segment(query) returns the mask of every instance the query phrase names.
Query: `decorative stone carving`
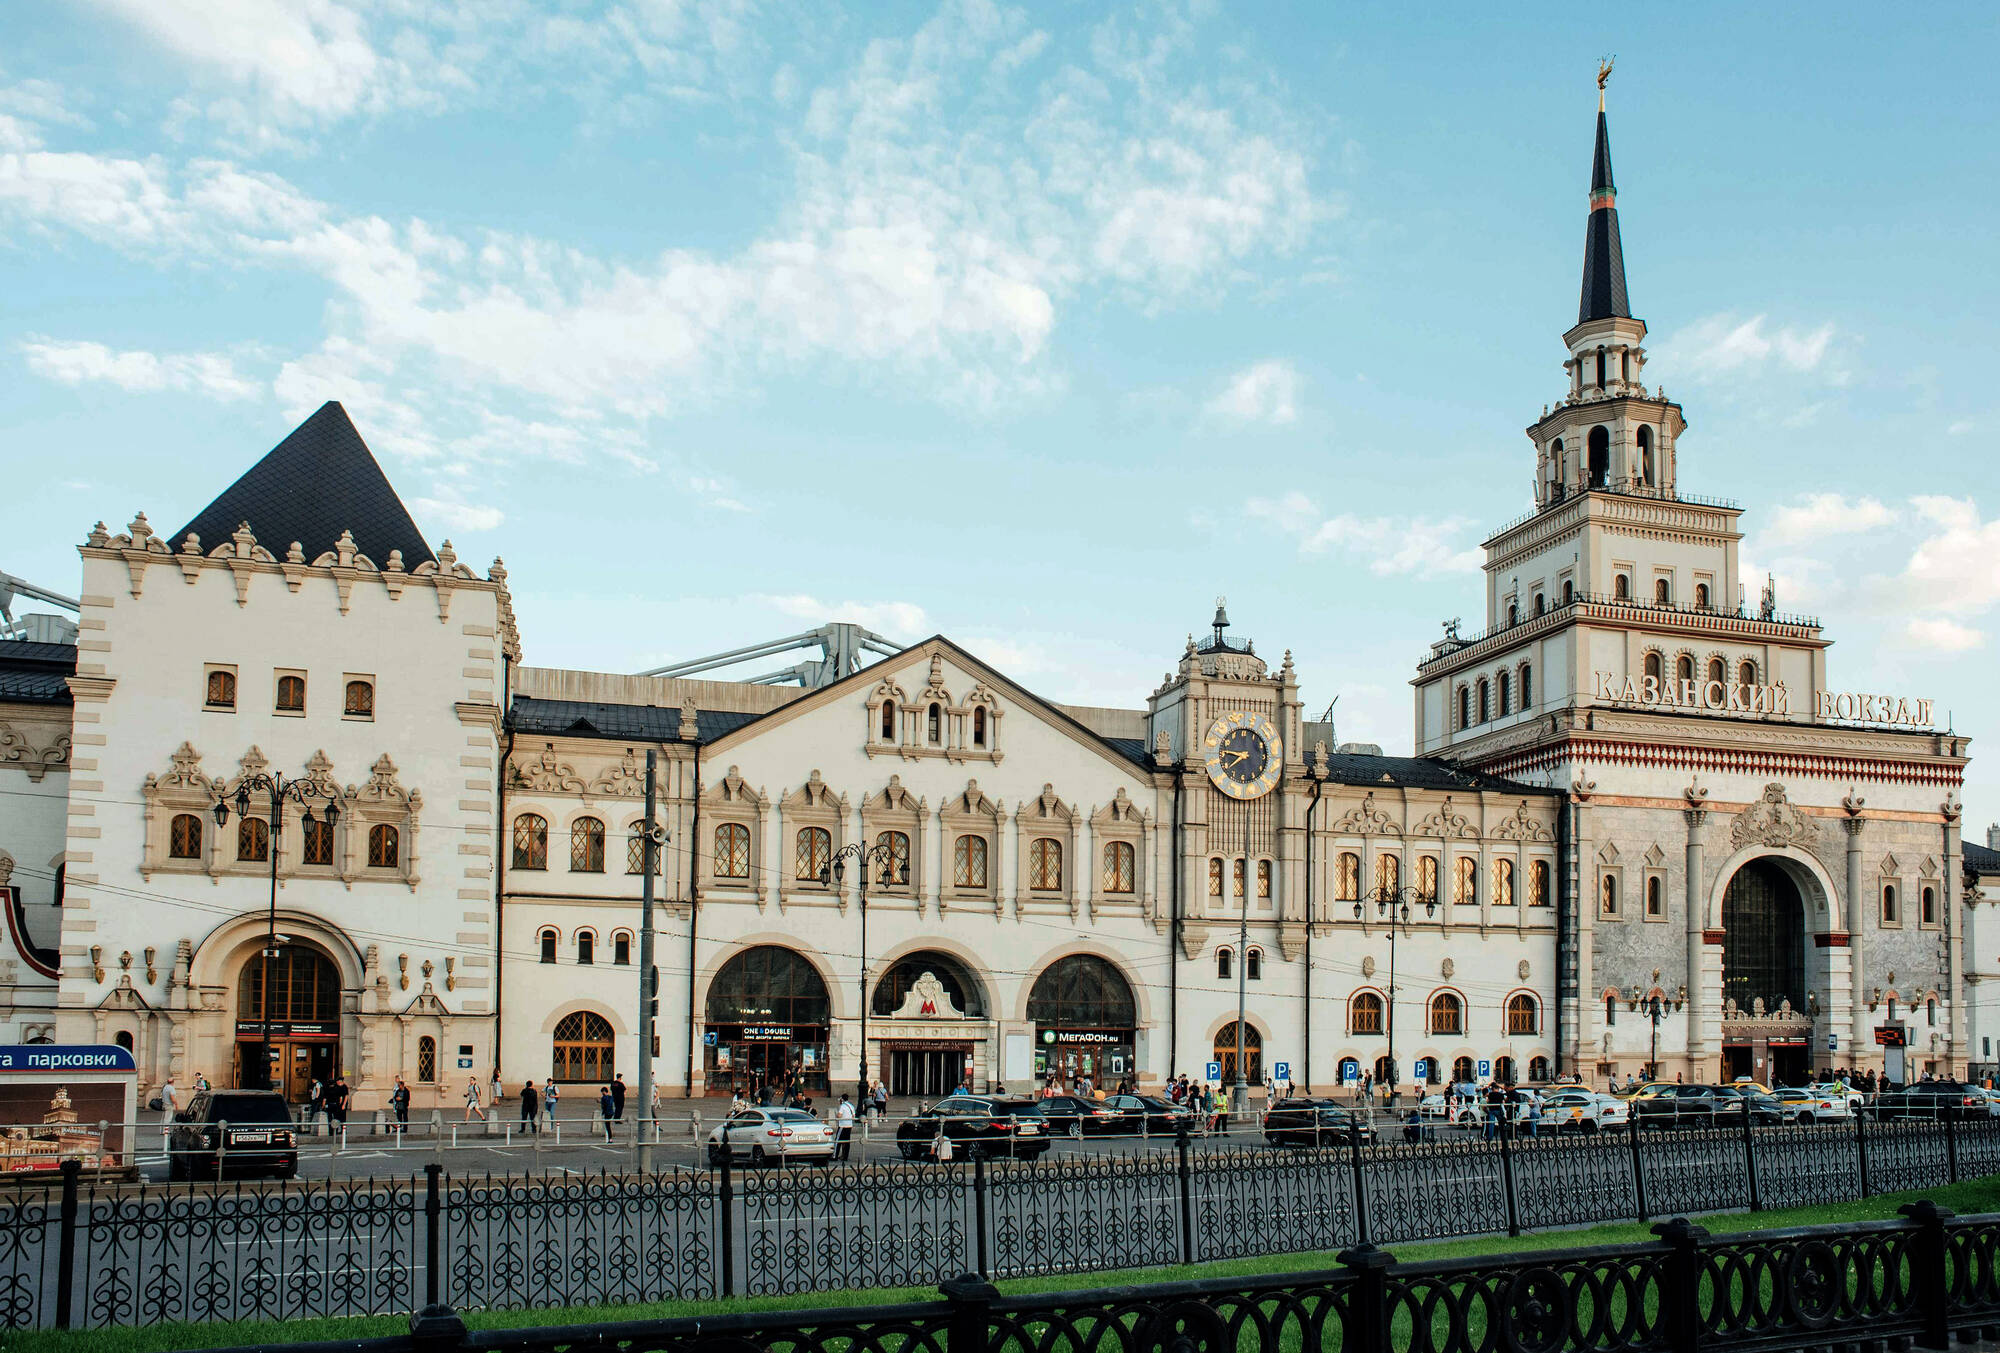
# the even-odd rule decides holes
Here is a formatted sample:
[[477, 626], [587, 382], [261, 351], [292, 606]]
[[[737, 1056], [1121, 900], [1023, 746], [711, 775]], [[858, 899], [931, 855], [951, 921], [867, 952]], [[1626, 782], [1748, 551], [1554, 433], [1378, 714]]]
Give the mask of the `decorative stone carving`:
[[931, 972], [924, 970], [912, 984], [899, 1007], [890, 1015], [891, 1019], [923, 1019], [956, 1020], [965, 1018], [963, 1013], [956, 1008], [941, 981]]
[[1738, 814], [1731, 829], [1731, 840], [1738, 847], [1755, 844], [1777, 847], [1810, 848], [1817, 843], [1819, 833], [1816, 824], [1787, 799], [1785, 788], [1781, 783], [1774, 782], [1766, 785], [1761, 798]]
[[1467, 817], [1455, 809], [1451, 798], [1448, 794], [1435, 811], [1421, 820], [1414, 831], [1419, 835], [1476, 840], [1480, 838], [1480, 831]]
[[1529, 979], [1531, 972], [1531, 966], [1528, 960], [1522, 959], [1517, 966], [1517, 979], [1524, 982]]
[[1364, 956], [1361, 962], [1360, 969], [1363, 978], [1372, 978], [1376, 971], [1376, 962], [1372, 956]]
[[8, 723], [0, 720], [0, 765], [16, 765], [25, 770], [31, 781], [39, 782], [51, 766], [67, 766], [71, 754], [72, 740], [70, 735], [62, 734], [46, 745], [38, 745]]
[[550, 744], [528, 763], [515, 763], [512, 779], [516, 787], [535, 791], [555, 793], [581, 793], [587, 787], [572, 765], [559, 762]]
[[1553, 842], [1553, 833], [1529, 813], [1527, 801], [1523, 799], [1513, 814], [1503, 820], [1492, 829], [1491, 835], [1497, 840], [1516, 840], [1534, 842]]
[[1440, 967], [1441, 976], [1447, 980], [1451, 979], [1455, 972], [1455, 962], [1448, 957], [1442, 960]]
[[1364, 796], [1362, 803], [1351, 810], [1335, 823], [1332, 830], [1335, 835], [1384, 836], [1401, 836], [1401, 828], [1376, 806], [1374, 794], [1370, 792]]
[[[604, 768], [591, 783], [589, 793], [619, 797], [643, 798], [645, 784], [644, 769], [635, 752], [628, 747], [619, 761]], [[731, 767], [731, 774], [735, 775], [735, 767]]]

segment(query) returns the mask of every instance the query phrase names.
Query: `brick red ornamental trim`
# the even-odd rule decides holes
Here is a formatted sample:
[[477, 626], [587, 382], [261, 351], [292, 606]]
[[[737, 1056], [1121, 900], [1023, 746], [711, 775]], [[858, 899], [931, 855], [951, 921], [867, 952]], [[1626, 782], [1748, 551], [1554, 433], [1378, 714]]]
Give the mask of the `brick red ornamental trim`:
[[1702, 932], [1704, 944], [1720, 946], [1724, 945], [1726, 941], [1726, 931], [1722, 929], [1707, 929]]
[[1831, 932], [1817, 934], [1813, 937], [1816, 947], [1826, 948], [1833, 947], [1850, 947], [1850, 935], [1846, 933]]

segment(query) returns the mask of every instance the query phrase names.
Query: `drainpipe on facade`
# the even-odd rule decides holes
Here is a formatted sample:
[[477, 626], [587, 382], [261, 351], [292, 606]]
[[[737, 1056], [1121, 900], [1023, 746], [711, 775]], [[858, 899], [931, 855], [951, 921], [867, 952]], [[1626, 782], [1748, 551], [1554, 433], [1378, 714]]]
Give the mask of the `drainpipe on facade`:
[[695, 1023], [696, 1004], [698, 915], [698, 863], [700, 772], [699, 765], [700, 743], [698, 734], [691, 744], [694, 749], [692, 764], [692, 815], [689, 833], [687, 895], [689, 902], [688, 992], [687, 1011], [687, 1061], [683, 1097], [692, 1100], [692, 1085], [697, 1046]]
[[1312, 795], [1306, 815], [1304, 907], [1305, 905], [1303, 1066], [1305, 1077], [1305, 1094], [1311, 1095], [1312, 1055], [1312, 964], [1314, 853], [1314, 818], [1321, 799], [1322, 783], [1317, 766], [1310, 771], [1313, 776]]
[[1183, 861], [1181, 856], [1184, 768], [1178, 763], [1175, 767], [1173, 822], [1171, 841], [1172, 860], [1170, 884], [1169, 1015], [1169, 1081], [1175, 1076], [1177, 1069], [1178, 989], [1177, 971], [1181, 940], [1182, 912], [1181, 904]]
[[504, 972], [504, 882], [511, 841], [506, 815], [507, 774], [516, 737], [511, 718], [511, 660], [503, 652], [501, 706], [506, 737], [505, 746], [497, 768], [495, 850], [493, 996], [494, 1031], [492, 1059], [496, 1071], [502, 1064], [502, 1003]]
[[[1552, 1026], [1556, 1032], [1555, 1049], [1555, 1072], [1559, 1077], [1564, 1071], [1568, 1050], [1564, 1019], [1564, 996], [1573, 959], [1576, 899], [1571, 867], [1571, 844], [1575, 838], [1573, 824], [1576, 808], [1573, 797], [1566, 794], [1557, 817], [1557, 928], [1553, 998]], [[1573, 1037], [1578, 1044], [1570, 1070], [1578, 1070], [1581, 1065], [1580, 1041], [1583, 1034], [1579, 1004], [1578, 1025]]]

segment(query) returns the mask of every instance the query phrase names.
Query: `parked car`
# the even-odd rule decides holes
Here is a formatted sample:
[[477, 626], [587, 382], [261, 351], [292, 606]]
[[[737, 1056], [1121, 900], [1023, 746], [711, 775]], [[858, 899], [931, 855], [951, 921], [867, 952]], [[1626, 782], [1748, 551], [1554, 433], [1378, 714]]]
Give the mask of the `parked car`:
[[1749, 1111], [1753, 1123], [1783, 1121], [1783, 1108], [1774, 1097], [1734, 1086], [1676, 1085], [1667, 1093], [1635, 1098], [1631, 1103], [1633, 1122], [1653, 1126], [1713, 1127], [1741, 1121], [1740, 1115]]
[[1677, 1087], [1677, 1083], [1661, 1081], [1645, 1081], [1613, 1092], [1619, 1098], [1631, 1101], [1641, 1098], [1650, 1098], [1672, 1093]]
[[1631, 1109], [1628, 1101], [1580, 1087], [1572, 1087], [1554, 1091], [1544, 1096], [1539, 1129], [1588, 1135], [1606, 1129], [1622, 1129], [1629, 1124]]
[[1467, 1126], [1483, 1123], [1485, 1114], [1480, 1098], [1453, 1091], [1429, 1095], [1420, 1100], [1416, 1112], [1422, 1119]]
[[295, 1122], [284, 1096], [271, 1090], [229, 1090], [197, 1091], [185, 1109], [176, 1113], [168, 1142], [169, 1179], [222, 1178], [225, 1173], [271, 1174], [284, 1179], [296, 1176], [298, 1163]]
[[1355, 1111], [1333, 1099], [1304, 1096], [1278, 1099], [1269, 1106], [1264, 1119], [1264, 1138], [1273, 1146], [1344, 1146], [1356, 1141], [1361, 1145], [1373, 1145], [1377, 1139], [1376, 1129], [1367, 1113]]
[[754, 1166], [790, 1161], [831, 1163], [837, 1138], [832, 1126], [804, 1110], [775, 1107], [751, 1107], [732, 1114], [710, 1132], [707, 1142], [707, 1159], [711, 1165], [746, 1159]]
[[1777, 1095], [1786, 1120], [1800, 1124], [1851, 1119], [1854, 1115], [1853, 1105], [1844, 1087], [1836, 1082], [1781, 1090]]
[[1047, 1130], [1052, 1134], [1078, 1139], [1087, 1134], [1098, 1135], [1129, 1132], [1135, 1135], [1140, 1131], [1138, 1115], [1129, 1115], [1108, 1102], [1069, 1094], [1056, 1094], [1036, 1101], [1047, 1124]]
[[1138, 1132], [1142, 1122], [1144, 1133], [1151, 1135], [1175, 1135], [1182, 1125], [1193, 1126], [1193, 1115], [1191, 1111], [1159, 1096], [1118, 1094], [1108, 1097], [1104, 1103], [1124, 1114], [1125, 1132]]
[[1875, 1116], [1882, 1119], [1973, 1119], [1995, 1116], [1995, 1106], [2000, 1100], [1979, 1087], [1952, 1081], [1928, 1081], [1914, 1083], [1878, 1096], [1872, 1107]]
[[1719, 1103], [1719, 1112], [1727, 1121], [1740, 1122], [1740, 1114], [1749, 1113], [1752, 1126], [1778, 1124], [1786, 1120], [1782, 1102], [1772, 1092], [1757, 1090], [1752, 1082], [1739, 1082], [1726, 1087], [1720, 1087], [1719, 1093], [1723, 1096]]
[[1033, 1158], [1044, 1154], [1050, 1147], [1049, 1125], [1037, 1101], [960, 1094], [949, 1098], [898, 1124], [897, 1146], [904, 1159], [914, 1160], [931, 1158], [933, 1141], [941, 1134], [951, 1140], [956, 1152], [975, 1155]]
[[1739, 1077], [1732, 1080], [1727, 1088], [1746, 1089], [1768, 1095], [1775, 1093], [1769, 1085], [1748, 1077]]

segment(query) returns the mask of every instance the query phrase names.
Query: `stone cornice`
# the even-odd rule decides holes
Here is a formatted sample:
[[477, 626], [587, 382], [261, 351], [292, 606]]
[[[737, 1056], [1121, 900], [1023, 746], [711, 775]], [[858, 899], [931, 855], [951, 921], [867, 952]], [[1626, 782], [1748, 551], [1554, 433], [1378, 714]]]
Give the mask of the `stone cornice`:
[[117, 683], [116, 679], [108, 677], [71, 675], [65, 679], [74, 699], [78, 701], [100, 702], [108, 700]]

